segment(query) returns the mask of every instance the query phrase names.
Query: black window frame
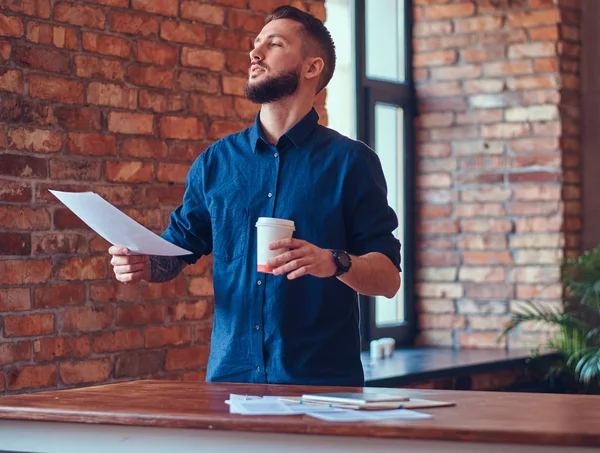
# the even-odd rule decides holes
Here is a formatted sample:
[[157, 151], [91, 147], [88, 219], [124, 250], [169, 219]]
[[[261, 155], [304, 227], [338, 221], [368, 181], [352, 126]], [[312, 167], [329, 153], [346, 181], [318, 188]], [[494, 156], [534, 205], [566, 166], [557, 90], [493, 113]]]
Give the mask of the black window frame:
[[413, 77], [412, 50], [413, 4], [412, 0], [404, 0], [404, 53], [406, 73], [404, 82], [395, 82], [371, 79], [366, 76], [366, 27], [365, 0], [355, 0], [355, 25], [357, 128], [357, 138], [374, 149], [375, 119], [375, 103], [394, 105], [403, 110], [404, 132], [403, 180], [404, 212], [397, 215], [405, 217], [404, 236], [401, 240], [403, 251], [401, 291], [404, 297], [404, 323], [391, 326], [377, 326], [375, 314], [376, 305], [374, 297], [359, 295], [359, 302], [361, 317], [361, 331], [362, 349], [367, 351], [371, 340], [383, 337], [395, 338], [397, 346], [413, 346], [417, 331], [415, 285], [415, 200], [414, 161], [415, 137], [414, 122], [417, 111], [417, 103]]

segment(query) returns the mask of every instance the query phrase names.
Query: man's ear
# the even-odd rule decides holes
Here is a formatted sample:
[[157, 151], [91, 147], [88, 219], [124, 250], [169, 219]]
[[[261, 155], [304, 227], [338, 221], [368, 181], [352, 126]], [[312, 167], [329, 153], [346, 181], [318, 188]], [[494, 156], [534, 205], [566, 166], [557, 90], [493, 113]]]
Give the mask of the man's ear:
[[324, 60], [320, 57], [315, 57], [307, 60], [305, 67], [305, 71], [304, 76], [308, 79], [314, 79], [320, 77], [324, 69]]

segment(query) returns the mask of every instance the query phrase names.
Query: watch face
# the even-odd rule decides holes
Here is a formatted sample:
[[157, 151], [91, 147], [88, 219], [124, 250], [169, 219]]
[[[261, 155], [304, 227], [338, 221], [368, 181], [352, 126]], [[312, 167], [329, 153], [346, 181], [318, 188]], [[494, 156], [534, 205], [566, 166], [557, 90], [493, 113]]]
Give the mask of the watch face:
[[345, 268], [348, 268], [350, 265], [350, 259], [348, 255], [346, 253], [342, 252], [338, 252], [337, 256], [338, 258], [339, 264]]

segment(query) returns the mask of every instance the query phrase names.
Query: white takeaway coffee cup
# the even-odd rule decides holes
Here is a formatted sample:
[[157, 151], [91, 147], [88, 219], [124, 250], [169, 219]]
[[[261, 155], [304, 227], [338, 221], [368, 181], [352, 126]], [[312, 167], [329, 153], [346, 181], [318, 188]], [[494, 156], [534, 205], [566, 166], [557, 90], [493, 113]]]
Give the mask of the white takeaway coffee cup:
[[257, 231], [257, 271], [263, 273], [272, 273], [272, 268], [267, 265], [267, 261], [287, 251], [287, 247], [275, 250], [270, 250], [269, 245], [274, 241], [291, 238], [295, 229], [295, 225], [293, 221], [284, 219], [264, 217], [259, 217], [256, 223]]

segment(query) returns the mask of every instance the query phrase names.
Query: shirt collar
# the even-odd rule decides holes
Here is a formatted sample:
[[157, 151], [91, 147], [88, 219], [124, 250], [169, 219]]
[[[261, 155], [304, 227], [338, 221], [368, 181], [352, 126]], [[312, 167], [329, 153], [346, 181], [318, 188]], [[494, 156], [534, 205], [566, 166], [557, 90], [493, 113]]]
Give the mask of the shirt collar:
[[[306, 115], [284, 134], [292, 143], [295, 147], [300, 147], [305, 140], [309, 137], [318, 124], [319, 116], [314, 107], [313, 107], [310, 112]], [[256, 116], [254, 124], [250, 129], [250, 140], [253, 152], [256, 152], [258, 141], [260, 140], [267, 144], [268, 142], [264, 136], [259, 122], [260, 114], [260, 110]]]

